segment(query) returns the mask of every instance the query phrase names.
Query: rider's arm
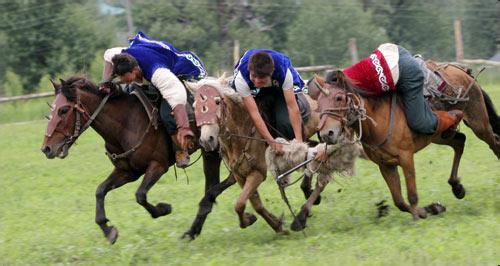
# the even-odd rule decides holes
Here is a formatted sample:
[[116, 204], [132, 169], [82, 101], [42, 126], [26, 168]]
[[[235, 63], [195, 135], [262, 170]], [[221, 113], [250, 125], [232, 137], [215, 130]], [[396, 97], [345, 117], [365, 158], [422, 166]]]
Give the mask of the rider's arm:
[[297, 102], [295, 97], [294, 90], [293, 77], [290, 69], [288, 69], [282, 87], [284, 96], [288, 111], [289, 117], [295, 137], [297, 141], [301, 142], [303, 141], [302, 136], [301, 124], [302, 124], [300, 113]]
[[179, 104], [185, 105], [187, 101], [187, 96], [186, 91], [182, 83], [169, 69], [165, 68], [158, 68], [153, 74], [151, 78], [151, 84], [157, 88], [160, 92], [163, 98], [167, 100], [173, 110]]
[[268, 129], [263, 119], [260, 114], [257, 106], [255, 101], [251, 95], [249, 96], [243, 97], [243, 103], [251, 118], [257, 130], [262, 137], [270, 144], [272, 143], [274, 139], [273, 138]]

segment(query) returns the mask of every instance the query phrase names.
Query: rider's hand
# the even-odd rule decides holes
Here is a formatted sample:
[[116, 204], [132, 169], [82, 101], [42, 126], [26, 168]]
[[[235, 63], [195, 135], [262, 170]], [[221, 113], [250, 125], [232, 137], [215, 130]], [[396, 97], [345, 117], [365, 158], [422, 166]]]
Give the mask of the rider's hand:
[[270, 143], [269, 144], [273, 150], [277, 155], [280, 155], [284, 154], [283, 148], [283, 144], [277, 142], [273, 140], [272, 140], [268, 142]]
[[326, 150], [326, 145], [322, 144], [318, 144], [316, 149], [317, 149], [316, 155], [315, 156], [315, 160], [319, 162], [324, 161], [325, 161], [327, 157]]
[[98, 89], [99, 89], [100, 92], [104, 93], [109, 94], [111, 91], [115, 86], [115, 84], [111, 82], [104, 82], [100, 84]]

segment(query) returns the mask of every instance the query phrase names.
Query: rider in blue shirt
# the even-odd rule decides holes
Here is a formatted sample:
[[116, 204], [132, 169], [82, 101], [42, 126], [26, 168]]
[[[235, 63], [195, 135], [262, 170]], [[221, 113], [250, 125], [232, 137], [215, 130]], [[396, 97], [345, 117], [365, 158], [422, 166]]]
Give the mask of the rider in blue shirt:
[[236, 65], [234, 71], [232, 86], [242, 97], [244, 105], [251, 117], [258, 132], [276, 152], [281, 153], [283, 148], [281, 144], [274, 142], [274, 138], [279, 137], [283, 137], [290, 140], [295, 138], [299, 142], [303, 142], [302, 129], [302, 121], [300, 112], [297, 101], [297, 97], [304, 97], [300, 92], [305, 85], [298, 73], [293, 67], [290, 60], [286, 55], [272, 50], [258, 49], [252, 49], [247, 51]]
[[[161, 115], [167, 130], [176, 146], [176, 159], [178, 167], [184, 167], [188, 165], [189, 161], [188, 149], [192, 144], [194, 135], [190, 128], [186, 109], [187, 99], [187, 93], [183, 84], [179, 79], [200, 79], [206, 76], [206, 71], [204, 66], [200, 59], [192, 52], [178, 52], [174, 46], [167, 42], [151, 40], [144, 33], [140, 32], [130, 41], [128, 48], [122, 47], [112, 48], [107, 50], [104, 55], [105, 62], [103, 74], [103, 79], [108, 80], [114, 76], [118, 76], [123, 83], [137, 83], [142, 84], [150, 82], [155, 87], [159, 90], [165, 101], [162, 101], [161, 108]], [[174, 121], [170, 114], [173, 110]]]

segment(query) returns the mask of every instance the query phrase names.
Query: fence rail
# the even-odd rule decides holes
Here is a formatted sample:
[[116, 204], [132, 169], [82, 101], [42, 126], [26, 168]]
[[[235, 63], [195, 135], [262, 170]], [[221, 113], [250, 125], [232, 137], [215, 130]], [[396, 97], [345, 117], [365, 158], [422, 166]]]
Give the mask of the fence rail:
[[22, 95], [18, 96], [6, 97], [0, 97], [0, 103], [10, 102], [14, 101], [25, 100], [40, 98], [48, 97], [50, 96], [54, 96], [54, 92], [44, 92], [42, 93], [38, 93]]

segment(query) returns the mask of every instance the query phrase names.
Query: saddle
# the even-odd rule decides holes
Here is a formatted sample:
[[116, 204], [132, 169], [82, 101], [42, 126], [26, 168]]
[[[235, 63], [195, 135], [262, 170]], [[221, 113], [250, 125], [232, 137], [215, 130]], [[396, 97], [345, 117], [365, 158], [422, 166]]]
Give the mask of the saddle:
[[468, 91], [473, 83], [468, 88], [464, 88], [461, 84], [452, 84], [448, 79], [446, 75], [443, 71], [446, 68], [450, 66], [455, 67], [463, 71], [472, 77], [471, 73], [471, 69], [461, 65], [449, 63], [443, 63], [439, 64], [431, 60], [425, 60], [420, 56], [416, 55], [415, 58], [419, 63], [424, 74], [424, 87], [423, 92], [425, 97], [433, 109], [442, 110], [452, 108], [452, 107], [457, 108], [456, 105], [468, 101]]

